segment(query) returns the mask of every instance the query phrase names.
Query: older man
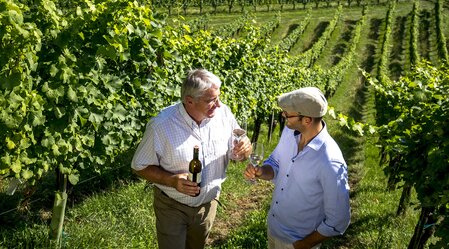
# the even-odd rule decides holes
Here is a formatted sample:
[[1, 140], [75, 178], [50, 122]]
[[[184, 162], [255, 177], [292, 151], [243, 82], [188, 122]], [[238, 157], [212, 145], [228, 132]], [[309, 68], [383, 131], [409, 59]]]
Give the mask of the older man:
[[[231, 138], [232, 130], [239, 127], [234, 116], [228, 107], [219, 101], [221, 80], [206, 69], [198, 69], [190, 71], [181, 88], [181, 94], [182, 102], [168, 107], [163, 110], [148, 123], [145, 134], [132, 160], [132, 167], [136, 174], [155, 184], [154, 193], [154, 207], [159, 248], [164, 249], [203, 248], [215, 218], [218, 198], [220, 194], [221, 186], [226, 176], [225, 172], [231, 155]], [[189, 164], [193, 157], [193, 150], [195, 146], [199, 146], [199, 159], [202, 163], [201, 182], [200, 186], [195, 182], [188, 180]], [[251, 151], [250, 140], [246, 137], [235, 146], [233, 153], [241, 158], [247, 158]]]

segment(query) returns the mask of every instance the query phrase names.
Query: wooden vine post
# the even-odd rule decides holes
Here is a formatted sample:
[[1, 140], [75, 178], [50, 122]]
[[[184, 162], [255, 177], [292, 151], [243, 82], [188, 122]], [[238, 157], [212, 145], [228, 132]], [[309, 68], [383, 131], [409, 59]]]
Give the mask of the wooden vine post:
[[428, 240], [433, 234], [435, 231], [435, 224], [437, 220], [434, 214], [435, 208], [433, 207], [422, 207], [420, 215], [419, 220], [415, 228], [414, 234], [408, 246], [408, 249], [423, 249], [425, 246]]
[[58, 179], [63, 178], [62, 187], [58, 180], [58, 188], [55, 193], [55, 197], [52, 215], [52, 218], [50, 226], [50, 239], [56, 241], [56, 249], [61, 247], [63, 227], [66, 206], [68, 194], [67, 196], [67, 175], [63, 175], [58, 169], [57, 173]]

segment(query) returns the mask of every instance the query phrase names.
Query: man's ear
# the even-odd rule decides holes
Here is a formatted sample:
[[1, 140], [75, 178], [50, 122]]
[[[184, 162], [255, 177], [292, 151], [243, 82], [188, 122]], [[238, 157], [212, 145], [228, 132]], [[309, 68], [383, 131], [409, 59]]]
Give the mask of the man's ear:
[[185, 104], [189, 105], [193, 105], [194, 103], [194, 98], [190, 96], [186, 96], [185, 99]]
[[309, 125], [313, 122], [313, 118], [312, 117], [308, 117], [306, 116], [303, 118], [307, 119], [305, 121], [307, 125]]

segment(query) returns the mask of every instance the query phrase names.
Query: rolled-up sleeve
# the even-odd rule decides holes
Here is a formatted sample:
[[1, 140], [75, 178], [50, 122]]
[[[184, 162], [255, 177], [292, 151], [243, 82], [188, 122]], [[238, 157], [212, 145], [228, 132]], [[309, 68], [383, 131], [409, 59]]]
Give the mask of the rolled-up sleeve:
[[329, 237], [343, 234], [349, 226], [350, 220], [349, 190], [347, 171], [347, 167], [344, 163], [332, 161], [330, 167], [322, 167], [323, 171], [321, 175], [321, 181], [323, 189], [324, 199], [323, 197], [324, 205], [325, 218], [318, 227], [317, 230], [322, 235]]
[[142, 139], [133, 157], [131, 164], [131, 168], [138, 171], [144, 169], [150, 165], [160, 165], [159, 159], [157, 155], [157, 149], [156, 147], [158, 143], [157, 140], [157, 135], [152, 125], [153, 122], [150, 121], [147, 125], [146, 130]]

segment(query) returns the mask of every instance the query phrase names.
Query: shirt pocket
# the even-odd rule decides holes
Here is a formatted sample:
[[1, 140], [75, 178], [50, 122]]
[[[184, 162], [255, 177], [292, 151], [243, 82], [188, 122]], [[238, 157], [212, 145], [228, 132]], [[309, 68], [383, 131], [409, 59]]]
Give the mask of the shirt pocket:
[[217, 136], [214, 136], [211, 141], [211, 144], [209, 152], [211, 157], [217, 158], [225, 156], [227, 156], [229, 146], [229, 142], [230, 136], [228, 136], [224, 134], [217, 134]]

